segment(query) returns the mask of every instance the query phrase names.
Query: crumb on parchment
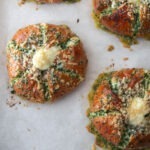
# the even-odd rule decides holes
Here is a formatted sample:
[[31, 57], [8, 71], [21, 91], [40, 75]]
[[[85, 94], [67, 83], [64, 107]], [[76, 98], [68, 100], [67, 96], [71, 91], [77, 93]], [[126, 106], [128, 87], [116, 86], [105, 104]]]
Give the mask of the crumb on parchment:
[[[21, 6], [25, 4], [26, 0], [20, 0], [18, 3], [19, 6]], [[39, 9], [38, 2], [35, 9], [37, 12]]]
[[105, 70], [108, 71], [113, 70], [114, 69], [115, 63], [110, 64], [107, 68], [106, 66]]
[[107, 49], [107, 51], [111, 52], [112, 51], [116, 48], [112, 45], [109, 45]]
[[124, 57], [123, 59], [124, 61], [128, 61], [130, 59], [128, 57]]
[[9, 98], [6, 103], [9, 107], [13, 107], [19, 102], [15, 100], [13, 96], [11, 96], [10, 99]]
[[77, 20], [77, 23], [81, 22], [80, 21], [79, 17]]

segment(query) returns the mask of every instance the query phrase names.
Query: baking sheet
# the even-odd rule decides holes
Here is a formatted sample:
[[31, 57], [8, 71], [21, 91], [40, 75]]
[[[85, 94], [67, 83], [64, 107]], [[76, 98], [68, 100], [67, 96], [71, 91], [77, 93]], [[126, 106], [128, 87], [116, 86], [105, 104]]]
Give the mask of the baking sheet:
[[[0, 48], [1, 46], [0, 53], [0, 150], [91, 150], [94, 140], [94, 136], [87, 132], [86, 127], [88, 120], [85, 114], [88, 106], [87, 95], [93, 82], [101, 71], [115, 70], [128, 67], [141, 67], [149, 69], [150, 67], [149, 61], [150, 49], [150, 42], [142, 39], [139, 40], [139, 44], [131, 47], [132, 51], [123, 47], [116, 36], [101, 30], [96, 29], [92, 18], [91, 17], [92, 4], [91, 0], [82, 0], [81, 2], [74, 4], [59, 4], [38, 6], [38, 10], [36, 4], [30, 3], [19, 7], [16, 0], [0, 0]], [[78, 34], [84, 43], [84, 47], [88, 57], [89, 62], [87, 72], [86, 81], [79, 86], [76, 90], [62, 98], [53, 104], [48, 103], [42, 104], [37, 104], [22, 100], [16, 96], [11, 96], [8, 86], [8, 80], [6, 66], [6, 52], [5, 50], [7, 42], [18, 29], [30, 24], [40, 23], [41, 22], [59, 24], [68, 24], [74, 32]], [[106, 51], [109, 45], [114, 45], [115, 50], [111, 52]], [[13, 108], [8, 105], [8, 101], [12, 101], [16, 103], [12, 104]], [[79, 23], [77, 23], [77, 19], [79, 19]]]

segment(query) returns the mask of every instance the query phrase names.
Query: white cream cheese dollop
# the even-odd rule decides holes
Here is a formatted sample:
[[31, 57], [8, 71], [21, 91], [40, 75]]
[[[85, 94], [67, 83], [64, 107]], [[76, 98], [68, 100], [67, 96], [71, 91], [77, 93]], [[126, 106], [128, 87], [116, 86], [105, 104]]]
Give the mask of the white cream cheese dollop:
[[131, 103], [128, 109], [128, 112], [129, 120], [131, 124], [137, 126], [135, 125], [140, 125], [144, 120], [145, 115], [149, 112], [149, 108], [147, 104], [147, 101], [146, 100], [139, 97], [134, 97], [136, 98], [133, 98]]
[[33, 64], [34, 67], [39, 69], [41, 70], [45, 70], [49, 68], [52, 64], [56, 57], [58, 50], [60, 50], [60, 47], [55, 46], [48, 49], [44, 48], [42, 48], [36, 51], [36, 53], [34, 55], [32, 60]]

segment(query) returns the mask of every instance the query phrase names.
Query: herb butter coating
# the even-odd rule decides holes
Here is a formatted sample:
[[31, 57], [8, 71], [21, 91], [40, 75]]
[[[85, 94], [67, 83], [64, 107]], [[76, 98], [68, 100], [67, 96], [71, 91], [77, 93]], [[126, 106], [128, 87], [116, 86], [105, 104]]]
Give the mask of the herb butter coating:
[[94, 9], [93, 12], [96, 23], [98, 26], [104, 29], [106, 29], [123, 37], [125, 42], [125, 39], [127, 43], [132, 44], [133, 39], [135, 39], [137, 37], [141, 37], [150, 38], [150, 0], [93, 0], [93, 5]]
[[108, 150], [148, 150], [150, 147], [150, 71], [142, 69], [136, 69], [125, 69], [118, 71], [100, 74], [99, 76], [93, 85], [92, 89], [89, 94], [89, 99], [90, 107], [87, 112], [87, 114], [90, 120], [90, 124], [88, 126], [88, 130], [96, 136], [96, 144]]
[[81, 42], [78, 36], [71, 31], [66, 25], [39, 24], [28, 26], [17, 31], [17, 32], [7, 46], [7, 55], [8, 61], [7, 66], [8, 70], [9, 80], [11, 86], [17, 95], [21, 96], [29, 100], [37, 102], [54, 101], [56, 98], [61, 96], [70, 91], [80, 84], [84, 79], [86, 70], [87, 62], [87, 58], [85, 53]]

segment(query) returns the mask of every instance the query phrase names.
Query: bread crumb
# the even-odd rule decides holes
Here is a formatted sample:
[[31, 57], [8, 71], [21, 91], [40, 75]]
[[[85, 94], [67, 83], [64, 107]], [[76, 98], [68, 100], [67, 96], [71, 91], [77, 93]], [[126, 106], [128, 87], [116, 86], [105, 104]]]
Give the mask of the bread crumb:
[[110, 64], [108, 67], [104, 68], [108, 71], [114, 69], [115, 64], [114, 63]]
[[116, 48], [112, 45], [109, 45], [107, 49], [107, 51], [111, 52], [112, 51]]
[[13, 90], [9, 92], [12, 94], [15, 94], [15, 91]]
[[77, 20], [77, 23], [81, 22], [80, 21], [79, 17]]
[[11, 99], [9, 100], [7, 100], [6, 104], [10, 107], [14, 107], [18, 102], [11, 97]]
[[128, 57], [124, 57], [123, 59], [124, 61], [128, 61], [130, 59]]
[[[6, 103], [9, 107], [13, 107], [17, 104], [21, 104], [22, 103], [14, 98], [15, 91], [13, 90], [11, 90], [10, 93], [11, 94], [7, 100]], [[16, 107], [13, 109], [17, 110], [19, 108]], [[10, 88], [9, 86], [8, 88]]]

